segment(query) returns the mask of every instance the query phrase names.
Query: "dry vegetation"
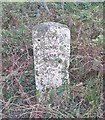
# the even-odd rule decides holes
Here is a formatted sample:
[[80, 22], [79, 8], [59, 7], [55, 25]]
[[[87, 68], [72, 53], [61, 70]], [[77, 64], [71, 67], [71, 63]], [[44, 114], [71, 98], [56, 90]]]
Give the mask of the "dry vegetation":
[[[103, 67], [104, 63], [103, 42], [103, 7], [102, 3], [63, 3], [65, 4], [57, 3], [47, 3], [50, 13], [45, 8], [42, 3], [30, 3], [2, 3], [2, 56], [2, 76], [3, 80], [2, 89], [3, 97], [0, 101], [3, 105], [2, 112], [2, 116], [5, 118], [51, 118], [90, 118], [88, 117], [97, 118], [95, 117], [103, 118], [103, 110], [102, 106], [103, 100], [103, 93], [102, 89], [103, 85]], [[68, 69], [70, 74], [70, 83], [69, 85], [65, 79], [64, 81], [64, 85], [56, 89], [52, 89], [46, 90], [43, 95], [45, 100], [44, 103], [38, 102], [37, 98], [39, 94], [35, 89], [34, 69], [33, 60], [32, 36], [31, 34], [33, 26], [44, 21], [53, 21], [62, 23], [67, 25], [71, 30], [71, 52], [70, 65]]]

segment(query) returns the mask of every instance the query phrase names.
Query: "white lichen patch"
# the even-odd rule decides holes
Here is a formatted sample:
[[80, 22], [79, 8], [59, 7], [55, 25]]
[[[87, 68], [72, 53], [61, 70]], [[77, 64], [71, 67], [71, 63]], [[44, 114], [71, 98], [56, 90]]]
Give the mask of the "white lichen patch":
[[69, 64], [70, 52], [70, 30], [64, 25], [59, 23], [51, 22], [46, 22], [35, 26], [33, 29], [33, 38], [34, 56], [35, 74], [36, 86], [37, 90], [41, 90], [41, 91], [45, 89], [47, 87], [45, 86], [54, 87], [52, 88], [58, 87], [62, 85], [64, 79], [69, 79], [68, 68]]

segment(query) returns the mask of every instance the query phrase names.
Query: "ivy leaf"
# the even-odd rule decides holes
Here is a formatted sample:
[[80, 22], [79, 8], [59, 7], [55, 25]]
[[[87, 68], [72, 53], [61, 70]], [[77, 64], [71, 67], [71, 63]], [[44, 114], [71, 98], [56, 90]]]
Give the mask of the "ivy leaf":
[[50, 97], [53, 97], [54, 95], [54, 90], [52, 88], [49, 94]]
[[95, 104], [97, 99], [96, 96], [97, 98], [97, 92], [94, 90], [92, 90], [92, 92], [91, 90], [87, 96], [88, 101]]
[[63, 91], [64, 93], [64, 89], [61, 85], [57, 90], [57, 94], [60, 95], [62, 95]]

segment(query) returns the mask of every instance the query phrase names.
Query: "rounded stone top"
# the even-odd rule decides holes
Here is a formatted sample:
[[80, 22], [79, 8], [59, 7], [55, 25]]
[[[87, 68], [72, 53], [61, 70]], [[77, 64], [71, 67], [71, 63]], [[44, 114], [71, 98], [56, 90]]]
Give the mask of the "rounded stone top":
[[[48, 31], [54, 31], [54, 30], [57, 30], [58, 31], [58, 29], [64, 33], [67, 32], [67, 30], [69, 30], [69, 28], [65, 25], [57, 22], [44, 22], [34, 26], [32, 30], [33, 30], [33, 35], [36, 35], [36, 36], [44, 36], [46, 32], [47, 33]], [[61, 30], [61, 29], [63, 29]], [[63, 31], [62, 31], [63, 30]]]
[[57, 22], [45, 22], [41, 23], [37, 25], [36, 24], [33, 28], [33, 30], [41, 30], [43, 29], [47, 30], [51, 27], [53, 26], [54, 27], [62, 27], [69, 28], [65, 25]]

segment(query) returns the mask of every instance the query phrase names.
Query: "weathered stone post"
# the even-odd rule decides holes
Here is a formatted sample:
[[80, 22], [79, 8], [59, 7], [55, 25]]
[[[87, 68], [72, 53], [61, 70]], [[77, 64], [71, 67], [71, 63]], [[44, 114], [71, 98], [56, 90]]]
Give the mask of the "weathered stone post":
[[70, 31], [67, 26], [59, 23], [53, 22], [45, 22], [35, 26], [32, 31], [33, 42], [34, 52], [34, 59], [35, 73], [36, 89], [40, 91], [44, 91], [48, 86], [51, 88], [55, 88], [61, 86], [63, 83], [64, 79], [69, 79], [69, 75], [68, 70], [70, 55]]

